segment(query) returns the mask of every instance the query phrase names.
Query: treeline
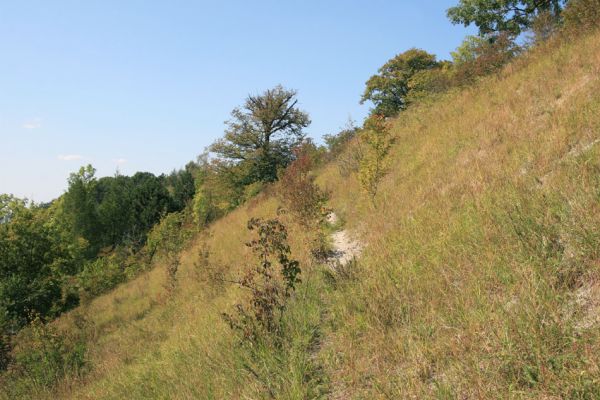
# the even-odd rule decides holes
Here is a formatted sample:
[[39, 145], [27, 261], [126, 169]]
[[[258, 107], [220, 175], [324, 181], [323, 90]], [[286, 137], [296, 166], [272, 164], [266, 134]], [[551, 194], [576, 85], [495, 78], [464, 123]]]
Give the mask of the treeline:
[[505, 1], [485, 0], [460, 0], [458, 5], [447, 10], [447, 16], [453, 24], [474, 25], [479, 29], [478, 35], [467, 36], [458, 48], [451, 53], [452, 60], [438, 60], [436, 56], [422, 49], [412, 48], [387, 61], [376, 73], [368, 79], [360, 101], [373, 103], [370, 113], [358, 135], [360, 139], [342, 161], [338, 162], [344, 173], [357, 172], [362, 187], [374, 204], [379, 182], [387, 171], [387, 156], [394, 141], [388, 122], [389, 118], [398, 116], [412, 105], [426, 103], [453, 89], [460, 89], [476, 83], [478, 79], [498, 72], [508, 63], [529, 49], [553, 41], [567, 40], [600, 28], [600, 0], [509, 0]]
[[361, 103], [368, 101], [373, 103], [371, 114], [387, 117], [394, 116], [412, 104], [418, 103], [453, 88], [466, 86], [473, 83], [480, 77], [494, 73], [528, 48], [547, 41], [555, 37], [569, 37], [598, 28], [600, 21], [600, 2], [596, 0], [541, 0], [481, 1], [461, 0], [457, 6], [451, 8], [447, 11], [448, 17], [454, 24], [475, 25], [480, 30], [477, 36], [467, 36], [459, 47], [452, 53], [452, 60], [438, 61], [436, 56], [423, 50], [414, 48], [399, 54], [387, 62], [366, 83], [366, 87], [361, 99]]
[[[130, 177], [119, 175], [97, 179], [93, 167], [89, 165], [70, 175], [67, 192], [58, 199], [48, 204], [35, 204], [6, 195], [0, 196], [0, 218], [3, 222], [0, 226], [0, 328], [5, 332], [14, 333], [22, 326], [36, 317], [51, 318], [79, 303], [81, 289], [86, 288], [95, 293], [101, 291], [83, 280], [98, 257], [122, 252], [136, 253], [145, 243], [147, 234], [162, 217], [168, 213], [182, 210], [195, 193], [195, 183], [190, 168], [159, 176], [140, 172]], [[127, 265], [120, 265], [124, 279]]]
[[119, 175], [97, 178], [95, 169], [89, 165], [70, 175], [66, 192], [59, 198], [47, 204], [36, 204], [4, 194], [0, 199], [0, 367], [6, 367], [13, 357], [11, 350], [14, 336], [26, 325], [45, 322], [91, 298], [109, 290], [147, 268], [157, 256], [166, 260], [170, 285], [176, 280], [179, 252], [192, 234], [259, 193], [264, 186], [276, 181], [286, 166], [296, 158], [295, 150], [300, 146], [314, 155], [326, 153], [305, 137], [304, 128], [311, 124], [308, 114], [297, 107], [296, 92], [279, 86], [260, 94], [249, 96], [241, 107], [234, 109], [223, 138], [214, 143], [209, 150], [180, 170], [160, 176], [141, 171], [131, 176]]
[[[560, 35], [578, 34], [598, 27], [600, 19], [600, 0], [484, 1], [462, 0], [447, 13], [452, 22], [479, 27], [479, 36], [468, 36], [449, 61], [438, 61], [436, 56], [420, 49], [411, 49], [389, 60], [367, 82], [361, 101], [373, 103], [371, 114], [360, 128], [350, 125], [334, 135], [324, 135], [326, 146], [318, 146], [306, 137], [305, 129], [311, 123], [309, 114], [299, 108], [296, 91], [279, 86], [248, 97], [242, 105], [232, 111], [224, 135], [196, 160], [167, 175], [139, 172], [131, 176], [96, 177], [93, 166], [85, 166], [69, 177], [67, 192], [50, 204], [36, 204], [7, 195], [0, 196], [0, 370], [19, 359], [13, 350], [15, 334], [26, 325], [38, 326], [86, 300], [107, 291], [148, 267], [157, 255], [166, 261], [170, 291], [176, 286], [178, 254], [193, 233], [237, 207], [280, 178], [287, 188], [281, 192], [282, 201], [292, 214], [316, 227], [327, 196], [314, 185], [310, 170], [336, 157], [342, 174], [355, 173], [374, 205], [379, 182], [387, 171], [387, 157], [394, 140], [388, 120], [414, 104], [425, 102], [445, 92], [471, 84], [481, 77], [495, 72], [526, 48], [522, 41], [524, 33], [531, 35], [530, 43], [539, 43]], [[318, 255], [324, 245], [318, 236], [313, 248]], [[269, 228], [257, 223], [258, 230]]]

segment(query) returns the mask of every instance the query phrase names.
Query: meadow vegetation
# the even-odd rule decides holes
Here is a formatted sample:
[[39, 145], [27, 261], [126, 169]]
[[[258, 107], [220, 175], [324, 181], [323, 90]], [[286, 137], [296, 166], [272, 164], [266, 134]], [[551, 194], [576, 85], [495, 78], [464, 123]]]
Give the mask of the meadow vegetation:
[[[242, 107], [234, 110], [224, 137], [210, 148], [217, 157], [202, 156], [179, 171], [157, 177], [148, 173], [97, 179], [91, 165], [70, 176], [68, 192], [50, 204], [34, 204], [3, 194], [0, 202], [0, 398], [132, 399], [317, 398], [600, 398], [600, 37], [598, 31], [598, 0], [481, 2], [462, 0], [448, 14], [455, 23], [476, 23], [481, 35], [467, 38], [448, 61], [437, 61], [435, 56], [414, 48], [390, 60], [368, 81], [363, 100], [373, 102], [372, 114], [359, 128], [351, 125], [326, 138], [326, 146], [318, 146], [303, 136], [310, 117], [296, 107], [296, 92], [279, 86], [247, 98]], [[366, 249], [360, 259], [335, 269], [328, 265], [328, 213], [333, 209]], [[515, 35], [528, 31], [534, 36], [530, 44], [517, 43]]]

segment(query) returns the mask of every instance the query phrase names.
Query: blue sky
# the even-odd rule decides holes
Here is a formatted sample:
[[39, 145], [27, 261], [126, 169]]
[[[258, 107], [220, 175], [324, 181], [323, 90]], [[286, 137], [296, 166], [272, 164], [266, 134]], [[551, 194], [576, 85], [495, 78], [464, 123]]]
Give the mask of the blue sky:
[[317, 139], [342, 127], [350, 117], [361, 122], [370, 106], [358, 104], [365, 81], [389, 58], [412, 47], [420, 47], [445, 59], [471, 30], [449, 24], [444, 11], [458, 0], [322, 1], [139, 1], [131, 0], [109, 1], [36, 1], [20, 0], [0, 2], [0, 135], [2, 150], [0, 161], [0, 191], [44, 202], [63, 194], [69, 173], [88, 163], [97, 167], [99, 176], [113, 175], [118, 167], [124, 175], [146, 170], [157, 174], [181, 167], [221, 135], [231, 110], [242, 103], [248, 93], [258, 93], [277, 84], [298, 90], [301, 107], [310, 113], [313, 122], [307, 133]]

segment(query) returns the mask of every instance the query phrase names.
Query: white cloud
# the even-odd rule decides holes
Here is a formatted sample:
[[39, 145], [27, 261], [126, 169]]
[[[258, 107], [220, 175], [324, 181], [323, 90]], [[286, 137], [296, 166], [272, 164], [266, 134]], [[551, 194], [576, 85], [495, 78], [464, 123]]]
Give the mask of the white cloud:
[[41, 128], [42, 126], [41, 119], [39, 118], [35, 118], [33, 119], [25, 122], [22, 126], [24, 129], [29, 129], [29, 130]]
[[123, 158], [119, 158], [117, 159], [113, 159], [114, 162], [118, 165], [123, 165], [127, 163], [128, 161], [127, 159]]
[[84, 157], [80, 155], [74, 154], [71, 154], [67, 155], [59, 155], [58, 158], [59, 160], [66, 161], [73, 161], [82, 160]]

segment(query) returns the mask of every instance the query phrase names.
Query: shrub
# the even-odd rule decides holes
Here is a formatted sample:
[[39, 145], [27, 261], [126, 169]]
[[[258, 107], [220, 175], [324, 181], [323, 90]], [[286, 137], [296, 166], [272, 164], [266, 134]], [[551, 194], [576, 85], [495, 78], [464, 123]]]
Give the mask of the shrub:
[[157, 254], [163, 257], [166, 263], [167, 281], [166, 287], [169, 293], [175, 290], [177, 283], [177, 273], [180, 262], [180, 257], [179, 255], [191, 233], [190, 231], [185, 229], [184, 225], [186, 217], [185, 212], [175, 212], [166, 215], [161, 219], [160, 223], [156, 225], [148, 235], [148, 248], [151, 254]]
[[361, 137], [366, 146], [366, 153], [360, 162], [359, 175], [359, 179], [362, 187], [368, 195], [373, 203], [378, 189], [379, 183], [387, 171], [387, 156], [391, 147], [393, 140], [385, 117], [381, 115], [375, 115], [370, 117], [365, 124], [365, 130], [361, 133]]
[[21, 385], [14, 385], [14, 387], [24, 386], [30, 390], [37, 390], [51, 387], [66, 375], [77, 375], [81, 373], [85, 363], [85, 355], [86, 349], [84, 341], [76, 337], [69, 338], [61, 335], [50, 325], [44, 323], [38, 316], [32, 318], [30, 325], [20, 333], [18, 344], [14, 351], [14, 361], [10, 367], [8, 379], [21, 381]]
[[78, 276], [78, 281], [80, 288], [90, 295], [97, 296], [108, 291], [124, 281], [126, 277], [122, 265], [113, 257], [101, 257], [85, 264], [82, 271]]
[[[360, 163], [364, 155], [364, 150], [362, 140], [355, 138], [357, 139], [350, 140], [347, 146], [345, 151], [341, 153], [338, 159], [337, 164], [340, 175], [345, 178], [349, 176], [354, 173], [358, 172], [360, 167]], [[360, 132], [357, 131], [357, 136], [360, 136]]]
[[560, 19], [558, 15], [554, 13], [548, 12], [542, 12], [533, 19], [531, 24], [530, 31], [530, 41], [534, 44], [538, 43], [543, 42], [549, 39], [559, 30], [560, 24]]
[[256, 257], [259, 264], [248, 268], [245, 274], [238, 283], [241, 287], [249, 290], [251, 294], [249, 304], [236, 304], [236, 315], [222, 314], [231, 328], [241, 333], [242, 337], [245, 341], [255, 342], [259, 341], [267, 336], [276, 338], [281, 331], [281, 321], [288, 299], [295, 290], [296, 284], [300, 282], [299, 274], [301, 273], [299, 262], [289, 257], [291, 252], [287, 239], [287, 228], [277, 219], [270, 219], [266, 220], [255, 218], [248, 221], [248, 229], [257, 232], [258, 237], [247, 243]]
[[0, 328], [0, 371], [4, 371], [7, 368], [11, 361], [11, 339], [9, 335], [5, 332], [1, 331], [2, 328]]
[[285, 206], [301, 225], [307, 228], [314, 228], [324, 219], [324, 206], [328, 196], [314, 182], [314, 178], [312, 171], [313, 162], [307, 153], [299, 148], [296, 153], [296, 158], [283, 173], [280, 179], [280, 187], [279, 194], [281, 199]]
[[565, 30], [570, 33], [579, 33], [600, 28], [600, 0], [571, 0], [568, 4], [563, 13], [564, 23]]
[[265, 185], [264, 183], [259, 181], [260, 182], [255, 182], [248, 185], [244, 186], [243, 195], [243, 201], [246, 202], [257, 196], [263, 189]]
[[451, 88], [453, 84], [452, 69], [452, 64], [449, 62], [440, 62], [439, 67], [432, 69], [420, 71], [416, 73], [409, 79], [408, 86], [407, 103], [412, 104], [421, 101], [426, 98], [436, 94], [442, 93]]
[[336, 134], [329, 135], [327, 134], [323, 137], [326, 144], [328, 153], [327, 156], [329, 160], [334, 159], [340, 155], [346, 149], [349, 142], [356, 136], [358, 132], [358, 128], [354, 125], [354, 121], [350, 119], [344, 128]]
[[501, 33], [496, 35], [485, 38], [480, 38], [471, 36], [466, 38], [465, 42], [453, 53], [453, 57], [458, 57], [459, 62], [456, 64], [455, 77], [457, 84], [468, 84], [478, 77], [488, 75], [497, 71], [515, 57], [522, 50], [515, 42], [513, 37], [507, 33]]

